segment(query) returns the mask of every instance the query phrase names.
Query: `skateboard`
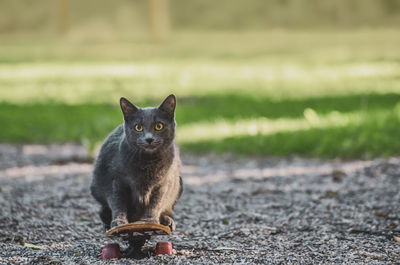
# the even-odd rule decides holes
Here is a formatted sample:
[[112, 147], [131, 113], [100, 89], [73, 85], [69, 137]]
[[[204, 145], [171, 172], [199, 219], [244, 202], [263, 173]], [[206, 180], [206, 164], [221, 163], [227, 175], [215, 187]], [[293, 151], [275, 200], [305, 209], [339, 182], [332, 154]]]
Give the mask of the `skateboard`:
[[[143, 258], [149, 256], [149, 253], [142, 252], [142, 248], [146, 241], [152, 236], [166, 235], [170, 235], [171, 231], [169, 227], [159, 224], [155, 223], [143, 222], [135, 222], [114, 227], [107, 231], [105, 235], [111, 238], [119, 237], [129, 242], [129, 246], [126, 250], [121, 251], [118, 243], [106, 243], [102, 251], [102, 259], [120, 258], [134, 258], [138, 259]], [[156, 248], [156, 254], [172, 254], [172, 244], [169, 242], [158, 242]]]

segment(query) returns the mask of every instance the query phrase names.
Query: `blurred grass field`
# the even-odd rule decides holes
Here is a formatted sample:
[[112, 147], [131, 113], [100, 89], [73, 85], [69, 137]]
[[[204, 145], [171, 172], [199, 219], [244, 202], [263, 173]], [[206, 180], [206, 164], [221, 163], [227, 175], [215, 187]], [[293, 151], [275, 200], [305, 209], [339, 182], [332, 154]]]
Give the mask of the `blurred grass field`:
[[170, 92], [176, 94], [178, 101], [176, 117], [178, 124], [178, 142], [184, 150], [195, 152], [234, 152], [245, 155], [296, 155], [345, 158], [356, 157], [367, 158], [400, 154], [400, 31], [393, 29], [358, 30], [298, 31], [273, 30], [260, 32], [174, 32], [166, 44], [151, 44], [133, 39], [122, 42], [107, 42], [97, 43], [73, 41], [35, 40], [30, 41], [4, 40], [0, 44], [0, 142], [20, 143], [80, 142], [91, 148], [101, 143], [108, 133], [123, 121], [118, 103], [121, 96], [127, 97], [138, 106], [158, 105]]

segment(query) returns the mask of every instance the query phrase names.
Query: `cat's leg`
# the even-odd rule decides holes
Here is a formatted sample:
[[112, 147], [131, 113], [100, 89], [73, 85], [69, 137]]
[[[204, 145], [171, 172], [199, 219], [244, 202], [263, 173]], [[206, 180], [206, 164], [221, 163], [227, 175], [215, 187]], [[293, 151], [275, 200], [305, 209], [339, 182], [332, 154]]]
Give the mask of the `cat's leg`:
[[141, 217], [141, 221], [156, 223], [160, 223], [160, 216], [163, 211], [162, 206], [163, 208], [163, 196], [164, 198], [166, 188], [164, 187], [158, 187], [154, 189], [153, 189], [152, 193], [147, 197], [148, 199], [144, 201], [144, 213], [142, 219]]
[[145, 209], [144, 214], [140, 221], [145, 222], [156, 223], [160, 223], [160, 214], [161, 210], [157, 208], [153, 207], [147, 207], [147, 209]]
[[112, 193], [108, 200], [111, 210], [112, 219], [111, 223], [111, 227], [113, 227], [128, 223], [128, 209], [127, 205], [129, 198], [125, 189], [123, 189], [123, 185], [118, 181], [114, 179], [112, 186]]
[[154, 222], [160, 223], [164, 225], [169, 227], [173, 232], [176, 228], [175, 223], [172, 217], [174, 205], [181, 192], [182, 186], [182, 181], [180, 177], [179, 181], [180, 187], [175, 189], [171, 189], [167, 186], [164, 186], [154, 189], [151, 195], [149, 202], [148, 207], [145, 208], [145, 212], [144, 217], [146, 219], [154, 220]]
[[121, 205], [114, 204], [112, 211], [112, 218], [111, 227], [119, 226], [120, 225], [127, 224], [128, 222], [127, 214], [126, 209]]
[[176, 227], [173, 217], [172, 219], [173, 213], [173, 208], [176, 202], [180, 197], [183, 191], [183, 182], [181, 176], [179, 176], [179, 190], [178, 195], [173, 204], [171, 208], [171, 209], [163, 211], [160, 217], [160, 222], [161, 224], [169, 227], [171, 231], [173, 231], [177, 228]]
[[106, 231], [110, 229], [111, 221], [112, 217], [110, 208], [108, 206], [104, 205], [102, 205], [101, 209], [99, 214], [102, 221], [104, 225], [104, 228]]
[[183, 182], [181, 176], [179, 176], [179, 188], [177, 189], [172, 189], [172, 192], [168, 192], [164, 194], [165, 196], [165, 200], [163, 201], [167, 201], [172, 202], [168, 205], [164, 205], [165, 208], [163, 210], [160, 217], [160, 223], [164, 225], [169, 227], [171, 231], [175, 231], [176, 227], [173, 217], [173, 209], [176, 202], [180, 197], [183, 191]]

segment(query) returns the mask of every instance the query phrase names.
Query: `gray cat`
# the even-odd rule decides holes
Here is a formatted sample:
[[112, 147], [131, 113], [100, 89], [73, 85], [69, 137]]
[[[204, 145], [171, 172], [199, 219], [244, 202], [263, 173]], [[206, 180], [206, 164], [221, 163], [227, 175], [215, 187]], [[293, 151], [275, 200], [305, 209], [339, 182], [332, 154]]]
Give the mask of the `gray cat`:
[[91, 188], [92, 195], [101, 205], [100, 217], [106, 229], [116, 226], [137, 221], [143, 221], [159, 223], [169, 226], [171, 230], [175, 230], [175, 223], [172, 217], [174, 205], [182, 193], [182, 180], [179, 175], [181, 163], [179, 156], [179, 151], [174, 141], [175, 135], [175, 113], [176, 99], [174, 95], [169, 95], [158, 108], [139, 108], [124, 98], [120, 98], [120, 105], [123, 113], [124, 123], [117, 127], [105, 140], [95, 163]]

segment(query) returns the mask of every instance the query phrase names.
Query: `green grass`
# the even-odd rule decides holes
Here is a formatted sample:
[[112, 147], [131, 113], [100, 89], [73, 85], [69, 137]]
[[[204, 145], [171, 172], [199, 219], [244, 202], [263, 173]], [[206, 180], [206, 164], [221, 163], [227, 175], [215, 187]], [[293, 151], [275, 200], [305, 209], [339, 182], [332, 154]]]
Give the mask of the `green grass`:
[[256, 155], [296, 155], [331, 157], [374, 157], [400, 154], [400, 49], [400, 32], [393, 30], [365, 30], [363, 31], [309, 32], [292, 31], [251, 32], [239, 35], [234, 33], [176, 33], [171, 41], [161, 46], [134, 41], [123, 43], [63, 43], [32, 40], [29, 44], [9, 41], [0, 45], [0, 141], [16, 143], [27, 142], [44, 143], [74, 141], [83, 143], [90, 148], [101, 143], [107, 134], [123, 120], [118, 105], [119, 97], [126, 96], [139, 106], [157, 105], [170, 92], [178, 96], [177, 118], [178, 126], [178, 141], [183, 149], [195, 152], [231, 152]]
[[400, 117], [400, 113], [395, 114], [381, 113], [378, 115], [370, 114], [367, 119], [351, 119], [347, 122], [335, 124], [325, 124], [322, 126], [311, 125], [301, 126], [285, 126], [280, 130], [270, 133], [262, 133], [247, 134], [236, 136], [232, 136], [217, 140], [211, 139], [189, 142], [184, 145], [189, 150], [201, 151], [205, 152], [211, 149], [219, 153], [229, 150], [243, 154], [251, 154], [255, 155], [264, 154], [284, 155], [293, 154], [305, 155], [315, 157], [341, 157], [345, 158], [356, 157], [361, 157], [368, 158], [380, 156], [398, 155], [400, 148], [400, 142], [395, 138], [399, 136]]

